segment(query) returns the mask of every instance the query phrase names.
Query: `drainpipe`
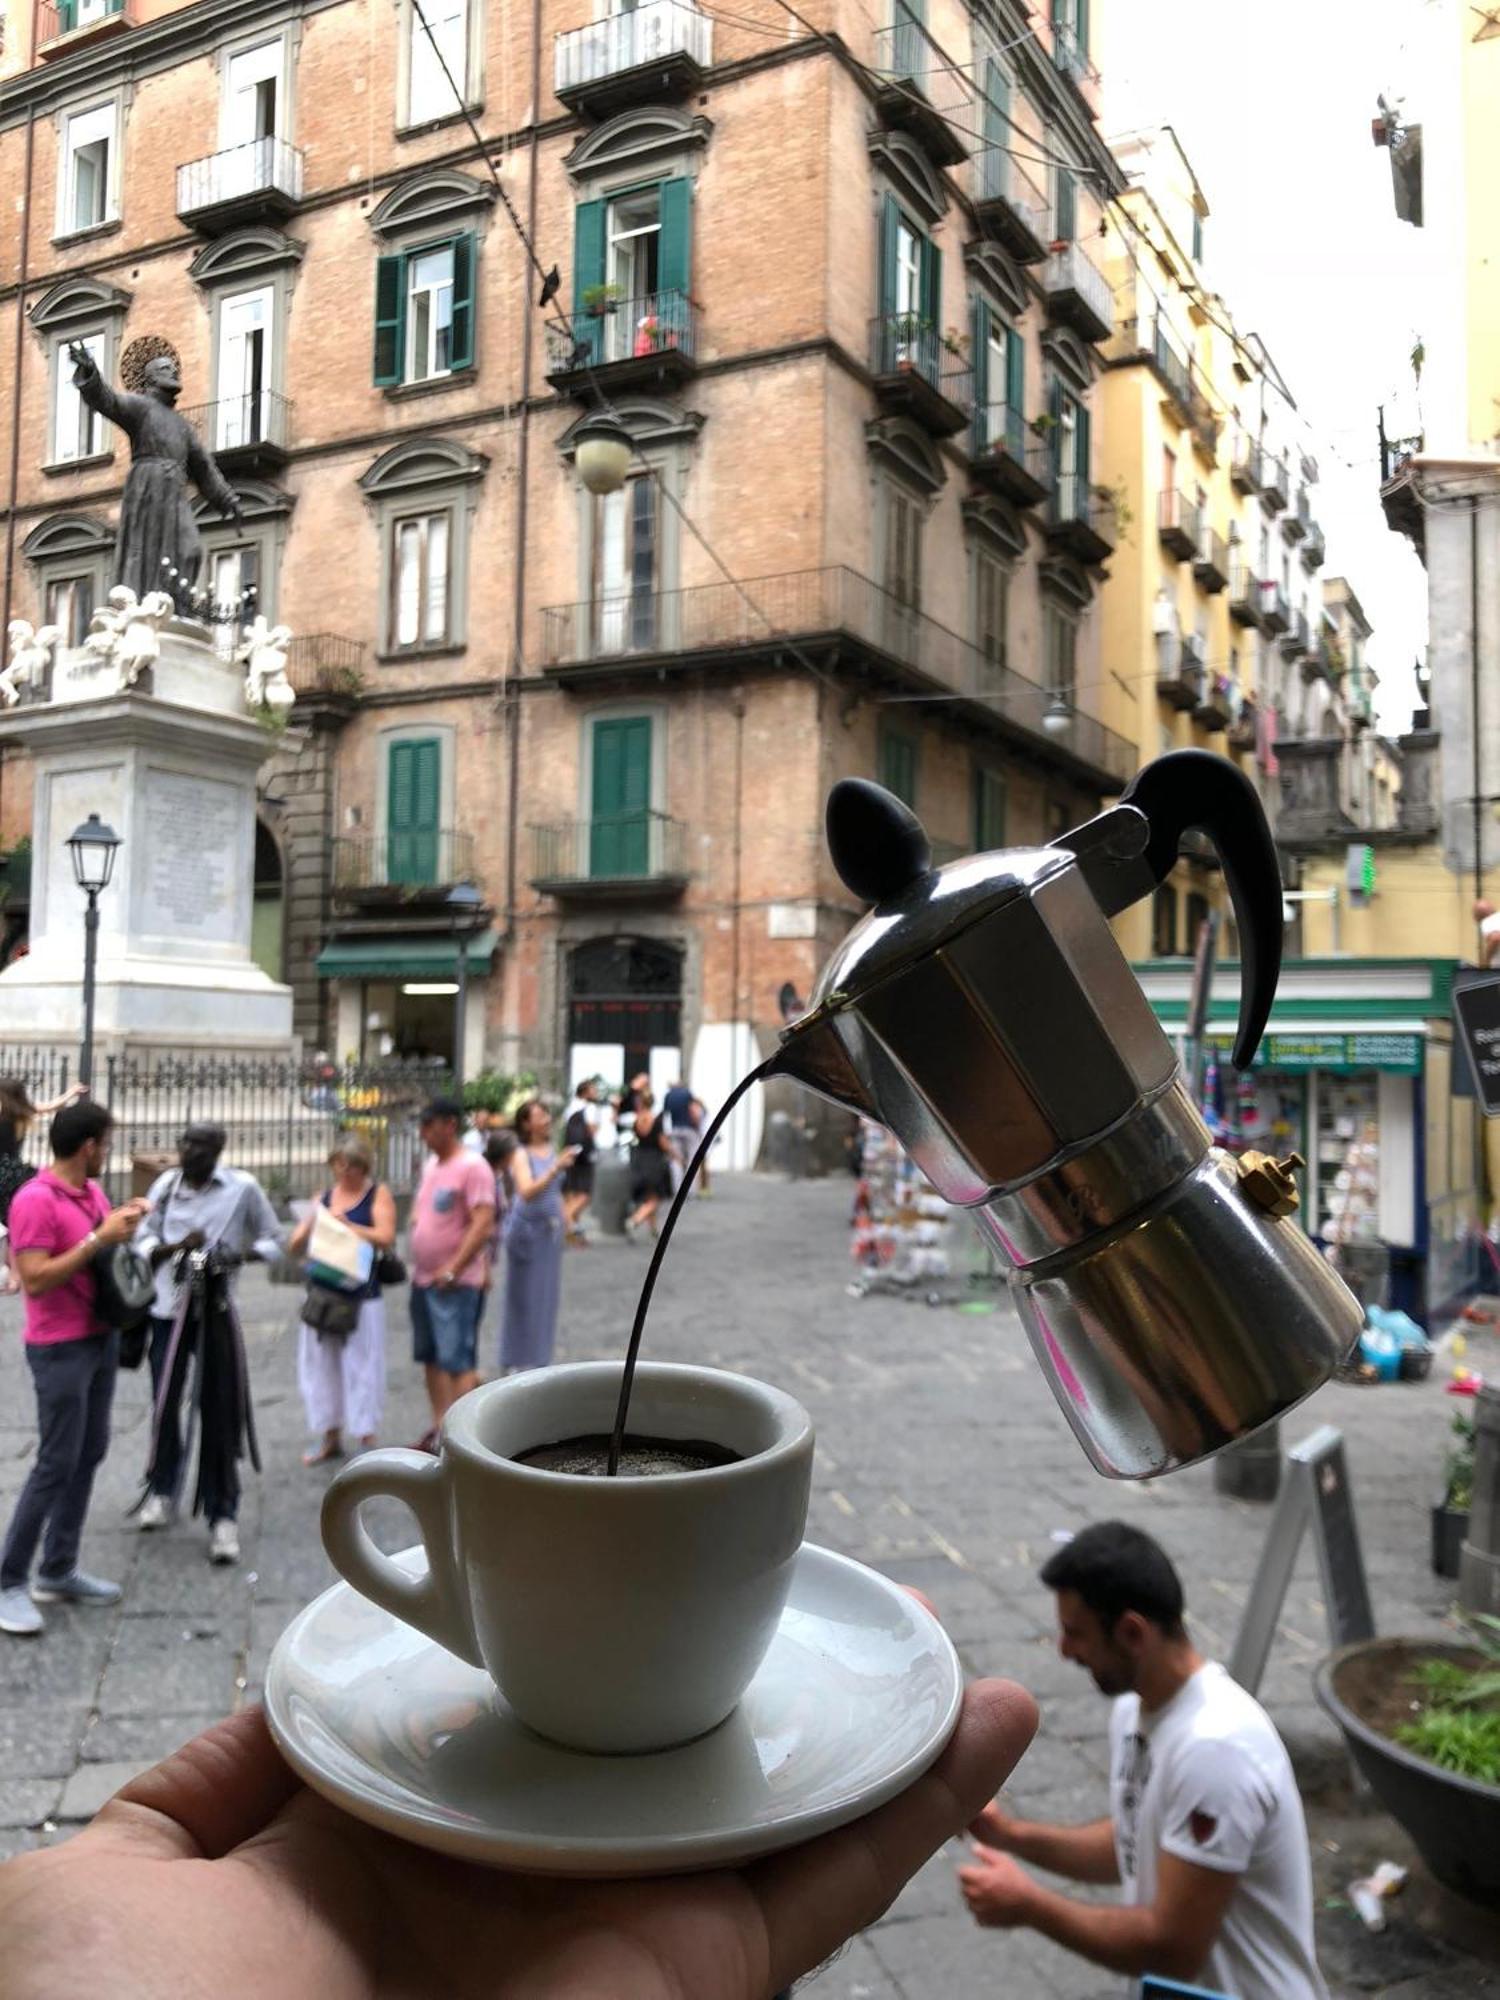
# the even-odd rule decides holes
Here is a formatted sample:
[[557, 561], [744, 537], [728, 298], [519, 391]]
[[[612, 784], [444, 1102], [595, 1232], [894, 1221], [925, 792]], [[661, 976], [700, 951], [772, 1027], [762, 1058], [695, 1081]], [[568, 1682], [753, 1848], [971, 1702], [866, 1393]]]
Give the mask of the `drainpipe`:
[[1474, 894], [1476, 901], [1483, 898], [1483, 808], [1481, 774], [1480, 691], [1478, 511], [1480, 502], [1475, 497], [1470, 503], [1471, 683], [1472, 782], [1472, 816], [1474, 851]]
[[[26, 286], [29, 274], [29, 241], [34, 161], [34, 103], [28, 103], [22, 197], [22, 216], [16, 312], [11, 419], [11, 448], [8, 483], [6, 542], [3, 588], [0, 592], [0, 632], [8, 632], [13, 600], [13, 577], [19, 470], [19, 441]], [[3, 750], [0, 750], [0, 776], [3, 776]], [[33, 51], [35, 47], [35, 13], [33, 9]]]
[[[517, 844], [519, 824], [518, 790], [520, 775], [519, 732], [521, 700], [518, 682], [524, 658], [523, 637], [526, 602], [526, 559], [529, 505], [529, 445], [532, 348], [536, 307], [531, 270], [526, 268], [517, 470], [518, 490], [514, 567], [513, 640], [505, 702], [509, 731], [508, 794], [504, 945], [510, 945], [515, 937], [518, 894]], [[532, 110], [527, 218], [527, 243], [535, 242], [537, 228], [542, 14], [541, 0], [532, 0]]]

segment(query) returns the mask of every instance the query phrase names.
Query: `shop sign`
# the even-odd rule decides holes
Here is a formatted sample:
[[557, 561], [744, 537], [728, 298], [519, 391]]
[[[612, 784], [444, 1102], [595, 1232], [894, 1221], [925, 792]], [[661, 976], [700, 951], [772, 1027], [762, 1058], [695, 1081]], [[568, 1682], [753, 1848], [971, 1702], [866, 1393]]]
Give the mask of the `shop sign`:
[[1500, 976], [1482, 976], [1453, 988], [1453, 1006], [1455, 1025], [1465, 1051], [1483, 1110], [1487, 1117], [1500, 1116]]
[[[1350, 1072], [1375, 1070], [1412, 1075], [1421, 1074], [1423, 1063], [1423, 1037], [1414, 1033], [1388, 1033], [1371, 1030], [1354, 1033], [1267, 1034], [1253, 1064], [1258, 1069], [1296, 1073], [1314, 1071]], [[1227, 1040], [1218, 1046], [1228, 1048]]]

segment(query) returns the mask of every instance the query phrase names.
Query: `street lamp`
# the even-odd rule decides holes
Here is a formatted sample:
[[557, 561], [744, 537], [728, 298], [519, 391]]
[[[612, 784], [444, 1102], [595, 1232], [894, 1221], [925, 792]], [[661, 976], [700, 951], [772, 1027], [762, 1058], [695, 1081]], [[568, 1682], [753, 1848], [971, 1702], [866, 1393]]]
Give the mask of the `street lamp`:
[[117, 850], [121, 843], [120, 836], [94, 812], [67, 839], [76, 883], [88, 898], [85, 920], [85, 952], [82, 1043], [78, 1079], [87, 1086], [92, 1080], [94, 1007], [98, 924], [98, 896], [111, 880]]
[[1070, 729], [1073, 718], [1071, 708], [1061, 694], [1054, 694], [1042, 718], [1042, 727], [1047, 734], [1060, 737]]
[[455, 1095], [461, 1097], [464, 1078], [466, 1008], [469, 946], [481, 926], [485, 906], [482, 892], [471, 882], [459, 882], [448, 893], [444, 903], [454, 916], [457, 953], [457, 984], [455, 993], [453, 1034], [454, 1050], [452, 1063]]
[[580, 479], [591, 494], [605, 495], [620, 491], [626, 479], [634, 449], [630, 435], [618, 418], [606, 411], [601, 410], [588, 416], [575, 427], [573, 434], [575, 462]]

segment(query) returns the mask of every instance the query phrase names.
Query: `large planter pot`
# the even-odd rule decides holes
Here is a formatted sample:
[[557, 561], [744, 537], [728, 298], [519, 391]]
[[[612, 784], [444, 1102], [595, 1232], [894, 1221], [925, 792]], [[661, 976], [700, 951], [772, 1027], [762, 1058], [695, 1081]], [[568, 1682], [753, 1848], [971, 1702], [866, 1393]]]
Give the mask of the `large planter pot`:
[[1467, 1667], [1479, 1663], [1473, 1650], [1454, 1643], [1390, 1637], [1363, 1642], [1335, 1653], [1318, 1668], [1314, 1681], [1317, 1698], [1339, 1726], [1357, 1766], [1384, 1808], [1412, 1838], [1433, 1876], [1460, 1895], [1493, 1908], [1500, 1899], [1500, 1786], [1483, 1784], [1440, 1768], [1391, 1740], [1384, 1732], [1402, 1720], [1411, 1669], [1425, 1659], [1445, 1658]]
[[1431, 1508], [1431, 1564], [1434, 1574], [1449, 1579], [1457, 1579], [1460, 1573], [1462, 1548], [1467, 1534], [1469, 1514], [1467, 1509], [1459, 1510], [1452, 1507], [1445, 1498]]

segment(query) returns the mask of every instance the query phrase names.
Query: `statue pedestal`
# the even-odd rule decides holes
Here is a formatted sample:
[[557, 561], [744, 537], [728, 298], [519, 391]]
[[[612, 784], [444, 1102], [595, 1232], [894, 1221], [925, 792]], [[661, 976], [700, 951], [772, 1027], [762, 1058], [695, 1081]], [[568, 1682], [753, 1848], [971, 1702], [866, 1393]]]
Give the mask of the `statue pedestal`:
[[292, 990], [269, 979], [251, 959], [257, 771], [271, 750], [266, 731], [246, 713], [241, 669], [218, 658], [202, 626], [180, 620], [163, 628], [149, 684], [122, 690], [116, 668], [77, 650], [54, 662], [50, 700], [0, 714], [0, 741], [25, 745], [34, 764], [32, 898], [29, 954], [0, 973], [0, 1042], [76, 1050], [81, 1033], [85, 896], [75, 884], [66, 837], [92, 811], [121, 835], [113, 881], [100, 897], [95, 1015], [96, 1070], [110, 1055], [144, 1059], [202, 1054], [288, 1056], [292, 1050]]

